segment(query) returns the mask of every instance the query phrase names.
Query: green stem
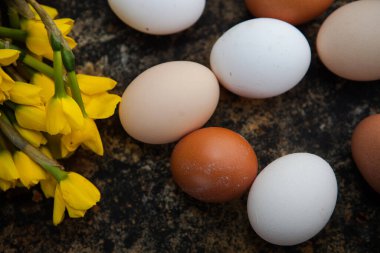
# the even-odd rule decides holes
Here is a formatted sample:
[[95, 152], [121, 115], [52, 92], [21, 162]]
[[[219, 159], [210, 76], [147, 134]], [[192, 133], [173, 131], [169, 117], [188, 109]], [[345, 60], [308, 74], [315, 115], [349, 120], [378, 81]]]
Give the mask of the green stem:
[[64, 179], [67, 178], [68, 174], [67, 172], [62, 170], [55, 166], [45, 165], [41, 165], [44, 169], [52, 175], [53, 175], [55, 179], [59, 182]]
[[26, 54], [22, 60], [23, 63], [44, 74], [50, 77], [54, 77], [54, 69], [50, 66], [46, 64], [27, 54]]
[[20, 28], [20, 21], [18, 13], [16, 9], [12, 7], [8, 7], [8, 16], [10, 24], [10, 27], [13, 28]]
[[87, 117], [87, 115], [84, 104], [79, 87], [75, 71], [72, 71], [68, 73], [69, 84], [71, 89], [72, 95], [72, 96], [77, 103], [81, 109], [82, 113], [84, 117]]
[[12, 125], [4, 113], [0, 110], [0, 130], [11, 142], [15, 146], [26, 154], [33, 160], [50, 173], [59, 181], [67, 177], [67, 172], [63, 171], [63, 166], [56, 161], [48, 157], [36, 148], [27, 142], [17, 131]]
[[60, 50], [58, 51], [53, 51], [53, 60], [54, 74], [55, 92], [54, 96], [57, 97], [62, 97], [66, 96], [66, 94], [63, 77], [63, 67], [61, 51]]
[[25, 31], [18, 29], [11, 28], [0, 26], [0, 36], [10, 38], [18, 41], [25, 42], [27, 35], [27, 34]]

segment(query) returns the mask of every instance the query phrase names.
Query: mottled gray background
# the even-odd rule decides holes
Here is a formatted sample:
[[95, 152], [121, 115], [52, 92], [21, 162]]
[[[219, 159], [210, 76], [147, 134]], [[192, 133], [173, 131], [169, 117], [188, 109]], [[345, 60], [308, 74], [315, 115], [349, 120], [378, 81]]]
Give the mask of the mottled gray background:
[[[380, 252], [380, 197], [368, 187], [355, 166], [350, 153], [350, 139], [354, 126], [364, 117], [380, 110], [380, 82], [361, 83], [344, 80], [331, 74], [316, 57], [315, 38], [318, 30], [326, 15], [348, 1], [336, 1], [324, 15], [312, 22], [298, 27], [308, 39], [312, 48], [313, 57], [309, 71], [299, 85], [281, 96], [263, 100], [250, 100], [241, 98], [223, 89], [217, 111], [206, 125], [227, 127], [242, 134], [253, 146], [258, 156], [260, 170], [273, 160], [283, 155], [295, 152], [310, 152], [325, 158], [331, 165], [336, 173], [339, 186], [339, 194], [336, 208], [328, 225], [313, 239], [294, 247], [280, 247], [271, 245], [260, 239], [250, 227], [246, 212], [246, 194], [240, 199], [224, 204], [206, 204], [190, 198], [177, 187], [171, 178], [169, 167], [169, 158], [174, 145], [147, 145], [134, 140], [123, 131], [117, 115], [109, 119], [97, 122], [106, 148], [104, 157], [98, 157], [82, 149], [64, 163], [71, 169], [82, 173], [98, 186], [102, 194], [101, 202], [82, 219], [65, 219], [61, 225], [54, 227], [51, 220], [54, 201], [41, 198], [41, 192], [38, 186], [29, 191], [21, 189], [0, 193], [0, 252], [308, 252]], [[237, 23], [251, 18], [242, 0], [209, 0], [201, 18], [193, 27], [179, 34], [161, 37], [142, 34], [126, 26], [113, 14], [105, 0], [75, 0], [71, 1], [44, 1], [58, 8], [62, 17], [69, 17], [77, 20], [72, 35], [80, 45], [75, 51], [78, 59], [78, 70], [92, 74], [110, 76], [118, 81], [115, 92], [121, 95], [126, 86], [141, 72], [156, 64], [173, 60], [190, 60], [209, 66], [209, 56], [212, 45], [222, 33]]]

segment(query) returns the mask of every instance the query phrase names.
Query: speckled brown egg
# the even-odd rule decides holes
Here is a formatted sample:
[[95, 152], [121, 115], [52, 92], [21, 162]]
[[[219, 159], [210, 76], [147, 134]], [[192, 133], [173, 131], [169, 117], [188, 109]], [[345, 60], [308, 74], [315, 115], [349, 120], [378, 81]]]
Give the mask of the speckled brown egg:
[[199, 200], [207, 202], [223, 202], [238, 198], [249, 189], [253, 181], [257, 174], [258, 164], [256, 155], [250, 144], [239, 134], [226, 128], [216, 127], [210, 127], [197, 130], [186, 136], [178, 142], [173, 151], [171, 159], [171, 171], [174, 180], [184, 192]]
[[254, 16], [259, 17], [266, 17], [279, 19], [285, 21], [294, 25], [301, 24], [311, 20], [319, 16], [332, 4], [333, 0], [291, 0], [293, 1], [285, 0], [245, 0], [245, 3], [248, 9]]
[[380, 193], [380, 114], [376, 114], [368, 117], [361, 121], [356, 127], [353, 133], [352, 140], [352, 155], [355, 162], [357, 166], [364, 178], [368, 183], [376, 192]]

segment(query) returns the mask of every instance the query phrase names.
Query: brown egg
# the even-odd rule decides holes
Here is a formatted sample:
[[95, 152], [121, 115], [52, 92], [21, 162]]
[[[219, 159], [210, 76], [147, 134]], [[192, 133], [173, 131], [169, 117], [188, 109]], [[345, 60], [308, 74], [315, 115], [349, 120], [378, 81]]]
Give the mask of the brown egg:
[[245, 0], [246, 5], [251, 14], [257, 17], [263, 17], [274, 18], [279, 19], [285, 21], [294, 25], [301, 24], [311, 20], [319, 16], [332, 4], [333, 0], [291, 0], [293, 1], [285, 0]]
[[365, 179], [372, 188], [380, 194], [380, 114], [376, 114], [368, 117], [363, 120], [358, 124], [353, 133], [351, 146], [353, 158], [358, 168]]
[[253, 149], [247, 141], [240, 135], [228, 129], [219, 127], [210, 127], [197, 130], [186, 136], [176, 145], [173, 151], [171, 159], [171, 169], [173, 178], [182, 190], [191, 196], [199, 200], [207, 202], [223, 202], [238, 198], [249, 189], [253, 181], [257, 174], [258, 164], [256, 155]]

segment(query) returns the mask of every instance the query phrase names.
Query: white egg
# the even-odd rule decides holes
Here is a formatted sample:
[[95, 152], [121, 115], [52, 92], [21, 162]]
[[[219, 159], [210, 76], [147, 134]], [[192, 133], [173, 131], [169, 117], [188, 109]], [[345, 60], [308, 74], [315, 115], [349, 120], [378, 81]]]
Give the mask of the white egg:
[[265, 98], [279, 95], [289, 90], [299, 83], [306, 73], [309, 67], [311, 58], [310, 46], [302, 33], [295, 27], [285, 22], [276, 19], [266, 18], [257, 18], [240, 23], [231, 28], [226, 32], [217, 40], [212, 49], [210, 59], [211, 68], [223, 86], [232, 92], [243, 97], [254, 98]]
[[284, 156], [270, 163], [257, 177], [251, 187], [248, 198], [247, 208], [249, 220], [253, 228], [258, 235], [265, 240], [273, 244], [282, 245], [295, 245], [303, 242], [311, 238], [323, 229], [329, 220], [335, 208], [337, 197], [337, 183], [335, 175], [329, 164], [324, 160], [318, 156], [307, 153], [296, 153]]
[[107, 0], [113, 12], [126, 24], [139, 31], [150, 34], [160, 35], [164, 35], [176, 33], [186, 29], [193, 25], [201, 16], [205, 7], [205, 0]]

